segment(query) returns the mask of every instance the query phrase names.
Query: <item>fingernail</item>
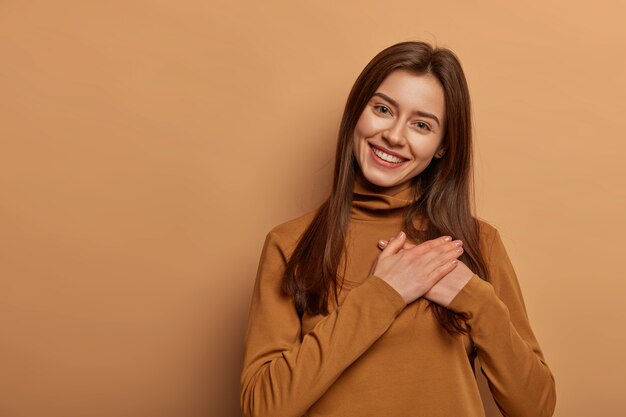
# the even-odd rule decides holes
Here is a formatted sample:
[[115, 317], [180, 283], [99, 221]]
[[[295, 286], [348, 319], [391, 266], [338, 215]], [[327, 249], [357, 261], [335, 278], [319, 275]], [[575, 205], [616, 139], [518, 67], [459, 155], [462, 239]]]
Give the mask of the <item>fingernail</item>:
[[387, 243], [383, 240], [379, 240], [378, 243], [379, 246], [384, 247], [385, 247]]
[[453, 244], [459, 247], [462, 246], [462, 241], [458, 240], [454, 242], [453, 243]]
[[404, 232], [402, 231], [400, 231], [399, 235], [398, 233], [398, 238], [400, 238], [404, 237]]
[[444, 239], [444, 241], [448, 242], [452, 240], [453, 239], [449, 236], [445, 236]]

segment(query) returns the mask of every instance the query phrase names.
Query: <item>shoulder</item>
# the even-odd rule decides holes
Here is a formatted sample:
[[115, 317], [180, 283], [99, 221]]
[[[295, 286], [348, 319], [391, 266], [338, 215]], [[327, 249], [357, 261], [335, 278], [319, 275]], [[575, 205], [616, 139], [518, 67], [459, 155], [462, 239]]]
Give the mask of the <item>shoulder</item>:
[[295, 218], [274, 226], [268, 233], [266, 237], [266, 243], [272, 243], [278, 246], [285, 255], [289, 256], [294, 249], [302, 235], [312, 221], [319, 210], [319, 207]]
[[483, 219], [477, 218], [476, 219], [478, 223], [479, 235], [479, 242], [481, 250], [486, 254], [490, 253], [494, 242], [499, 237], [499, 233], [497, 228]]
[[481, 239], [485, 237], [493, 237], [494, 234], [497, 233], [497, 228], [485, 220], [480, 218], [476, 218], [479, 228], [479, 232]]
[[511, 262], [498, 229], [492, 225], [483, 220], [479, 220], [479, 235], [480, 248], [491, 274], [492, 278], [498, 275], [502, 275], [499, 273], [506, 270], [506, 275], [511, 275], [513, 272]]

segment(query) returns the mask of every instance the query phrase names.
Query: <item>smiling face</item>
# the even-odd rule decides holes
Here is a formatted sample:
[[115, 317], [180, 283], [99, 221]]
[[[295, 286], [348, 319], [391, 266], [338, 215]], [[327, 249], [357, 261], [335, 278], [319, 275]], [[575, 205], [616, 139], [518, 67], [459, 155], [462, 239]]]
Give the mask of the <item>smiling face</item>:
[[419, 75], [403, 70], [396, 70], [388, 75], [378, 88], [365, 107], [354, 129], [354, 155], [366, 180], [377, 186], [389, 188], [404, 185], [427, 168], [433, 157], [440, 158], [445, 150], [441, 147], [445, 120], [445, 106], [444, 91], [438, 80], [430, 74]]

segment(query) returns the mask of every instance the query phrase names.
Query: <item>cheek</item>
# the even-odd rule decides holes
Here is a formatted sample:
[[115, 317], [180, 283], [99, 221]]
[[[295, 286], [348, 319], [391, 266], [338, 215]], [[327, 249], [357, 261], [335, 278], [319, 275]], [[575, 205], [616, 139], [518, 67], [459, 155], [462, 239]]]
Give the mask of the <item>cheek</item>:
[[417, 137], [409, 141], [409, 146], [413, 154], [416, 158], [426, 160], [430, 160], [434, 155], [438, 148], [442, 138], [435, 138]]
[[354, 129], [353, 140], [353, 152], [358, 161], [358, 159], [364, 145], [364, 140], [367, 136], [366, 122], [363, 114], [359, 119]]
[[365, 110], [360, 117], [355, 127], [355, 133], [357, 137], [362, 138], [368, 138], [374, 136], [376, 132], [380, 130], [379, 122], [376, 117], [374, 117]]
[[363, 149], [362, 143], [363, 141], [359, 135], [356, 129], [353, 135], [353, 145], [352, 154], [354, 158], [359, 166], [362, 166], [362, 160], [361, 162], [362, 156], [362, 147]]

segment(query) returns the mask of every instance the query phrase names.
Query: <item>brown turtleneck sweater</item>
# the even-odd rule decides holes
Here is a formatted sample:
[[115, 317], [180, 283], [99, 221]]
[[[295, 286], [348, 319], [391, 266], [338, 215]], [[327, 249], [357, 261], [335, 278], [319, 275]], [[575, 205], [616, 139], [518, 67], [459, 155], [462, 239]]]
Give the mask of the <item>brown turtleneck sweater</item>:
[[450, 336], [438, 323], [428, 306], [430, 302], [422, 297], [407, 306], [398, 293], [381, 279], [369, 273], [379, 252], [377, 241], [395, 236], [400, 230], [403, 210], [411, 201], [411, 188], [405, 187], [376, 191], [356, 181], [347, 241], [347, 263], [339, 305], [326, 316], [298, 316], [292, 300], [282, 294], [280, 288], [284, 268], [301, 234], [313, 218], [314, 211], [276, 227], [268, 233], [261, 256], [251, 304], [241, 382], [241, 402], [244, 416], [292, 417], [367, 417], [472, 417], [485, 416], [473, 369], [473, 359], [478, 356], [496, 402], [505, 416], [536, 417], [552, 415], [555, 404], [554, 380], [529, 324], [518, 281], [497, 230], [481, 221], [480, 243], [486, 257], [491, 278], [489, 283], [474, 275], [448, 308], [468, 315], [469, 336]]

